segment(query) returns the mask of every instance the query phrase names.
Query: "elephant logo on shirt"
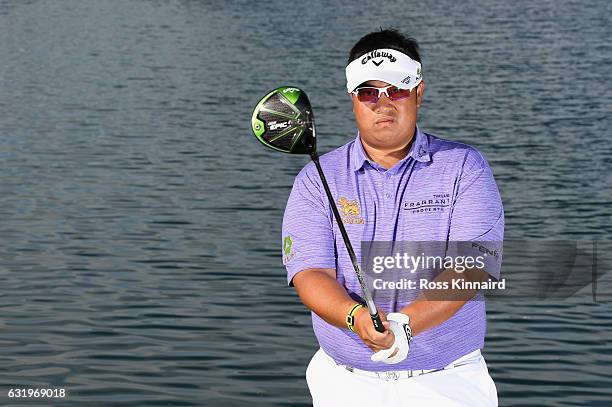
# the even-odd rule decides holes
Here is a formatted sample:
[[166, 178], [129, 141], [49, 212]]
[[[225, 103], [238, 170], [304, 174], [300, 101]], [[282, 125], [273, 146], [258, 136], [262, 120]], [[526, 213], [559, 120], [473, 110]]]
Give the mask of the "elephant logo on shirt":
[[349, 224], [364, 224], [365, 222], [364, 218], [360, 217], [361, 212], [359, 204], [357, 200], [350, 200], [344, 197], [340, 197], [338, 201], [343, 222]]
[[342, 196], [339, 200], [339, 205], [341, 206], [341, 210], [344, 216], [353, 215], [357, 216], [360, 214], [360, 210], [358, 202], [355, 200], [350, 201], [346, 198]]

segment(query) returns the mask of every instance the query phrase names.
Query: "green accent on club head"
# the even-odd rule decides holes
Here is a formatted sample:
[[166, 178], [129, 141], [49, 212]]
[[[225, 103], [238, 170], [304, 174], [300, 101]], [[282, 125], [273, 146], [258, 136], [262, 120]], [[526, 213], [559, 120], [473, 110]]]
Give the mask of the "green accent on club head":
[[264, 122], [260, 120], [257, 116], [262, 106], [269, 97], [273, 95], [275, 92], [274, 90], [270, 92], [259, 101], [254, 110], [252, 116], [252, 130], [255, 136], [263, 143], [267, 145], [267, 143], [263, 140], [262, 136], [265, 131], [265, 126]]
[[301, 93], [301, 90], [297, 88], [293, 87], [283, 87], [278, 89], [280, 90], [280, 91], [283, 96], [289, 101], [293, 104], [295, 104], [299, 97]]
[[300, 137], [305, 130], [305, 128], [306, 127], [302, 126], [297, 130], [297, 132], [294, 136], [294, 141], [292, 145], [291, 146], [291, 151], [299, 141], [300, 139]]
[[283, 137], [291, 133], [296, 131], [296, 128], [291, 127], [277, 135], [269, 140], [269, 143], [272, 143], [278, 139]]
[[252, 119], [252, 129], [254, 134], [259, 138], [265, 131], [265, 124], [254, 115]]
[[297, 113], [292, 114], [288, 114], [281, 112], [275, 111], [264, 106], [260, 108], [260, 111], [271, 113], [277, 116], [280, 116], [290, 120], [295, 119], [300, 115]]

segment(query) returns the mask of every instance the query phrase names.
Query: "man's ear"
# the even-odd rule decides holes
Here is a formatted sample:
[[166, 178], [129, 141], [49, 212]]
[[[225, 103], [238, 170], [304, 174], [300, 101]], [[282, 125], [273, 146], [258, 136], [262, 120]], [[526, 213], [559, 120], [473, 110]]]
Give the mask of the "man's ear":
[[422, 103], [424, 95], [425, 88], [425, 84], [424, 80], [422, 80], [417, 87], [417, 107], [420, 107]]

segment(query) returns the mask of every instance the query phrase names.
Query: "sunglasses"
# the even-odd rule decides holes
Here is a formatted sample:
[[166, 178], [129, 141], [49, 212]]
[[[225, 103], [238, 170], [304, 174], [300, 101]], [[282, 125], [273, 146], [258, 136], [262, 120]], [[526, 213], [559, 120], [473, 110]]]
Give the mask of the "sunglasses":
[[393, 85], [389, 85], [385, 87], [360, 87], [351, 92], [356, 95], [359, 101], [362, 102], [376, 103], [379, 99], [383, 93], [391, 100], [394, 101], [403, 99], [409, 97], [411, 93], [411, 89], [400, 89]]

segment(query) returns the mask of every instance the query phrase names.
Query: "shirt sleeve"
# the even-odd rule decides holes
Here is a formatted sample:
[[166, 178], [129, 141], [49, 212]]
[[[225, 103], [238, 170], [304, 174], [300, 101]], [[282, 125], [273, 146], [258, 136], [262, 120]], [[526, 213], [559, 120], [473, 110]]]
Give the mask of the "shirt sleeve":
[[336, 254], [335, 243], [330, 215], [330, 208], [325, 193], [314, 164], [310, 163], [300, 172], [296, 178], [285, 209], [282, 230], [282, 249], [283, 263], [286, 267], [288, 283], [291, 287], [293, 277], [300, 271], [311, 268], [336, 268]]
[[461, 256], [480, 257], [484, 264], [484, 268], [493, 278], [500, 278], [505, 220], [501, 197], [490, 168], [485, 159], [477, 152], [473, 152], [471, 160], [467, 159], [464, 169], [457, 182], [455, 198], [452, 208], [449, 236], [449, 251]]

